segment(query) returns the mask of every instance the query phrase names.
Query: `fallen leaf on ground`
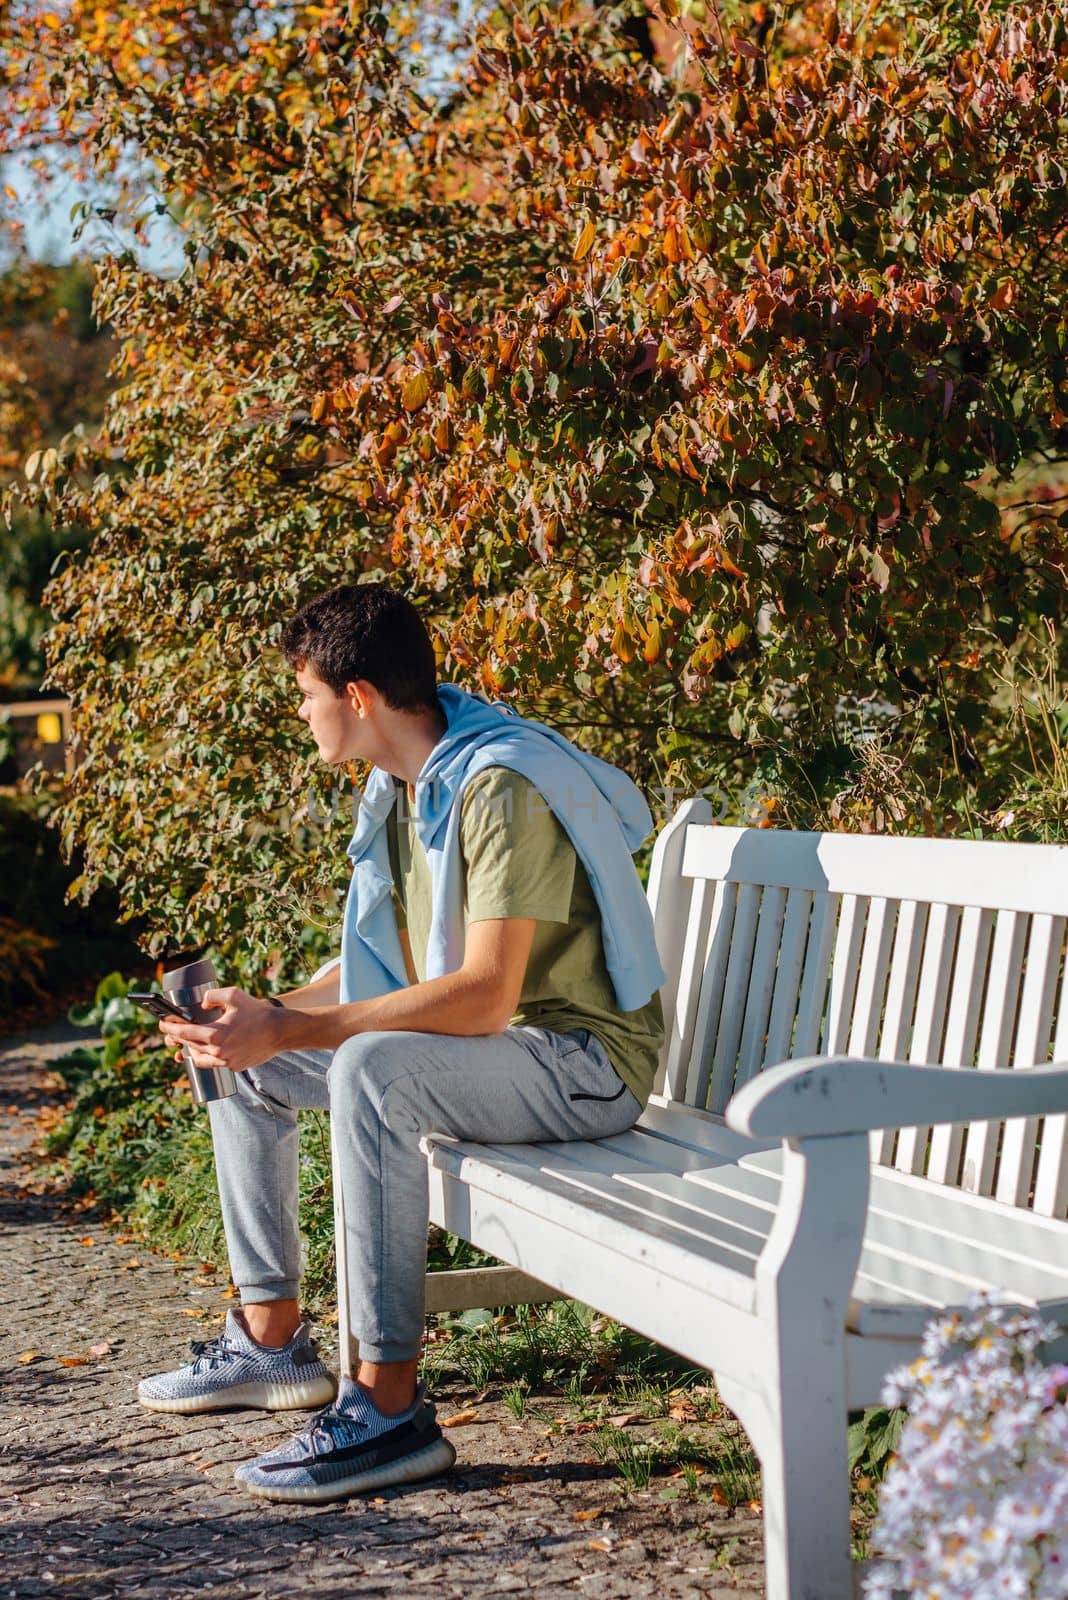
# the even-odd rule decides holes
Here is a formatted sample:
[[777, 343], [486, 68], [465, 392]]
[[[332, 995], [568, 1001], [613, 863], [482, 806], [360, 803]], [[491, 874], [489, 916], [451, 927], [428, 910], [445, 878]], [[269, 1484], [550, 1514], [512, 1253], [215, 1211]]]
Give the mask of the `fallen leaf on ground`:
[[206, 1471], [214, 1467], [215, 1463], [214, 1461], [208, 1461], [206, 1462], [198, 1463], [195, 1470], [202, 1472]]
[[728, 1506], [730, 1502], [727, 1495], [719, 1484], [715, 1484], [712, 1488], [711, 1493], [711, 1497], [714, 1503], [724, 1506]]
[[584, 1434], [597, 1431], [599, 1424], [591, 1421], [584, 1421], [576, 1424], [573, 1431], [577, 1434]]
[[690, 1400], [677, 1400], [670, 1405], [668, 1414], [671, 1419], [679, 1421], [696, 1420], [695, 1408]]
[[127, 1261], [120, 1264], [120, 1270], [134, 1270], [140, 1268], [141, 1264], [138, 1258], [132, 1257]]
[[546, 1462], [549, 1458], [548, 1452], [541, 1452], [531, 1456], [530, 1459], [531, 1463], [537, 1464]]
[[758, 1514], [762, 1513], [762, 1502], [758, 1499], [752, 1499], [747, 1502], [747, 1509], [752, 1512]]
[[58, 1358], [58, 1365], [65, 1367], [78, 1367], [89, 1364], [89, 1357], [67, 1357], [65, 1358]]
[[458, 1427], [476, 1423], [482, 1420], [476, 1410], [463, 1410], [448, 1417], [440, 1419], [440, 1427]]
[[604, 1515], [604, 1507], [596, 1507], [577, 1511], [572, 1514], [572, 1520], [579, 1522], [591, 1521], [599, 1518]]
[[588, 1541], [587, 1548], [599, 1551], [608, 1551], [612, 1548], [611, 1541], [606, 1538], [602, 1537]]
[[618, 1428], [623, 1428], [643, 1420], [638, 1414], [628, 1413], [614, 1416], [610, 1416], [607, 1420], [609, 1424]]
[[684, 1468], [680, 1468], [669, 1475], [672, 1478], [680, 1478], [688, 1475], [697, 1476], [704, 1475], [705, 1469], [702, 1465], [696, 1464], [689, 1464]]
[[36, 1350], [31, 1350], [23, 1353], [17, 1358], [19, 1364], [27, 1364], [39, 1358], [40, 1352]]
[[237, 1292], [236, 1288], [232, 1283], [229, 1287], [222, 1291], [221, 1297], [228, 1300], [236, 1298]]
[[98, 1358], [103, 1356], [111, 1350], [112, 1347], [109, 1341], [103, 1341], [90, 1347], [90, 1355]]
[[92, 1247], [95, 1242], [94, 1238], [91, 1236], [87, 1236], [80, 1239], [80, 1244], [84, 1247]]

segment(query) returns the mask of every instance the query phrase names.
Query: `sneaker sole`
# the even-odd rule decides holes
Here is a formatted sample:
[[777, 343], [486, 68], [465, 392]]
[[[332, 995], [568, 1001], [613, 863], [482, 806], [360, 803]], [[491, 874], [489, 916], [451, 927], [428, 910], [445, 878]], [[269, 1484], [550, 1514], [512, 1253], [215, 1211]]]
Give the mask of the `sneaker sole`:
[[167, 1413], [188, 1414], [210, 1412], [240, 1408], [252, 1408], [268, 1410], [310, 1409], [328, 1404], [336, 1397], [336, 1386], [330, 1378], [321, 1378], [298, 1385], [255, 1382], [241, 1384], [210, 1394], [171, 1398], [138, 1395], [139, 1403], [147, 1409]]
[[438, 1476], [448, 1471], [456, 1461], [456, 1450], [444, 1437], [412, 1455], [321, 1486], [307, 1485], [274, 1486], [248, 1481], [240, 1476], [240, 1467], [235, 1475], [240, 1486], [257, 1496], [278, 1502], [324, 1503], [376, 1488], [388, 1487]]

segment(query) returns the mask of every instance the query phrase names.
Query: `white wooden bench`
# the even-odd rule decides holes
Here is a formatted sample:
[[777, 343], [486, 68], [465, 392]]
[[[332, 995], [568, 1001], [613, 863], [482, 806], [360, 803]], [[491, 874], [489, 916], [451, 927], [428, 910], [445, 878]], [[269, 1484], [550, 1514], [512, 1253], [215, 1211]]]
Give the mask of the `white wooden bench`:
[[558, 1291], [577, 1298], [714, 1373], [720, 1393], [747, 1428], [762, 1465], [768, 1595], [774, 1600], [845, 1600], [852, 1595], [846, 1411], [877, 1403], [884, 1373], [915, 1355], [928, 1318], [985, 1287], [1068, 1325], [1068, 1070], [1009, 1071], [1068, 1057], [1068, 1003], [1063, 1002], [1068, 853], [1063, 847], [778, 832], [707, 825], [708, 804], [691, 799], [658, 837], [648, 885], [663, 963], [668, 1030], [657, 1091], [636, 1129], [608, 1141], [522, 1146], [427, 1140], [434, 1221], [535, 1278], [545, 1291], [505, 1269], [487, 1280], [431, 1275], [432, 1306], [496, 1304]]

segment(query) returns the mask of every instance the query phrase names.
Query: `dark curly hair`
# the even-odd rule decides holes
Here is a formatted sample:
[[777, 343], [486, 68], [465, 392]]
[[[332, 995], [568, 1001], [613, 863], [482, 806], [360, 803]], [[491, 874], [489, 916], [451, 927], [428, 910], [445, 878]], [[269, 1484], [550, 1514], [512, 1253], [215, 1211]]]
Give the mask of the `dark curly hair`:
[[403, 593], [383, 582], [364, 582], [337, 586], [305, 602], [283, 629], [281, 643], [285, 660], [298, 670], [310, 664], [326, 684], [340, 697], [347, 683], [363, 679], [375, 685], [389, 706], [397, 710], [441, 709], [437, 698], [435, 653], [420, 613]]

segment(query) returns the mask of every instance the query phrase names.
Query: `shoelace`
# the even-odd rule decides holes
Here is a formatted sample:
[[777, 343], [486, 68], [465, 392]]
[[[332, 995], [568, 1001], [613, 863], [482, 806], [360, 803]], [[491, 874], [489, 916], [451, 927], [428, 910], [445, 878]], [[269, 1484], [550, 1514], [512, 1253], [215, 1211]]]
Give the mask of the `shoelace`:
[[367, 1422], [339, 1410], [334, 1406], [327, 1406], [313, 1416], [307, 1428], [300, 1436], [311, 1454], [318, 1445], [329, 1448], [351, 1436], [353, 1432], [359, 1433], [367, 1430]]
[[223, 1333], [210, 1340], [190, 1341], [190, 1347], [194, 1355], [193, 1370], [198, 1372], [207, 1368], [208, 1370], [237, 1353], [237, 1347], [228, 1340], [227, 1336]]

